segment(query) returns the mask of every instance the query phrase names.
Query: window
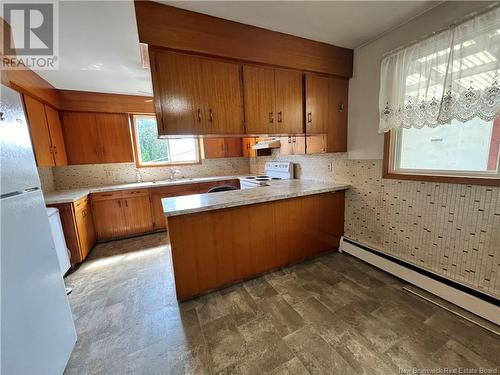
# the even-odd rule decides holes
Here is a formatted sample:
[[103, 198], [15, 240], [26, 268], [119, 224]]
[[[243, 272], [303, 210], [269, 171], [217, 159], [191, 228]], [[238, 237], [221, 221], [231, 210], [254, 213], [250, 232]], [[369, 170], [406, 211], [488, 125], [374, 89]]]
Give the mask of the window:
[[500, 128], [500, 118], [493, 121], [484, 121], [478, 118], [463, 123], [453, 119], [450, 123], [433, 128], [429, 127], [417, 128], [405, 128], [391, 131], [391, 147], [392, 161], [391, 170], [395, 173], [409, 174], [457, 176], [466, 176], [488, 178], [500, 178], [499, 170]]
[[197, 163], [200, 161], [198, 140], [192, 137], [186, 138], [170, 138], [158, 139], [156, 119], [154, 116], [140, 115], [134, 115], [133, 120], [134, 145], [136, 156], [136, 166], [142, 167]]
[[500, 146], [500, 6], [495, 6], [430, 37], [390, 53], [382, 60], [379, 105], [380, 116], [379, 131], [386, 133], [386, 145], [384, 155], [384, 177], [391, 178], [440, 181], [500, 186], [499, 158]]

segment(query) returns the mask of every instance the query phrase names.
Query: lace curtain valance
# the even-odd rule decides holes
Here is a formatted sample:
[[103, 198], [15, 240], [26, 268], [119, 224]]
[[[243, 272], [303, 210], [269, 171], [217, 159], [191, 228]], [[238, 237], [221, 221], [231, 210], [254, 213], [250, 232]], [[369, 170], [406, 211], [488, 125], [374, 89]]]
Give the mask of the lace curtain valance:
[[379, 99], [380, 120], [379, 131], [385, 132], [391, 129], [433, 127], [447, 123], [454, 119], [464, 122], [476, 117], [489, 121], [500, 115], [500, 6], [424, 40], [394, 53], [384, 58], [381, 65], [381, 83]]

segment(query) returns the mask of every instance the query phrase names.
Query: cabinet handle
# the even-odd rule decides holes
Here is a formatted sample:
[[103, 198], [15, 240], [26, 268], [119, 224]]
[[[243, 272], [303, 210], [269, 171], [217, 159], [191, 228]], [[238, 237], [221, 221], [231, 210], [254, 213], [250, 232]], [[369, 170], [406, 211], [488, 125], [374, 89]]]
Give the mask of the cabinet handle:
[[118, 202], [119, 208], [121, 208], [122, 207], [121, 202], [119, 199]]
[[278, 123], [281, 123], [282, 121], [282, 113], [280, 110], [278, 113]]
[[270, 123], [274, 123], [274, 119], [273, 112], [269, 112], [269, 121]]
[[197, 116], [198, 122], [201, 122], [201, 110], [199, 107], [197, 110]]
[[307, 115], [307, 122], [310, 123], [312, 122], [312, 112], [308, 112]]
[[296, 137], [293, 137], [293, 143], [296, 143]]
[[339, 106], [339, 112], [343, 112], [344, 108], [344, 104], [342, 102]]
[[213, 122], [213, 112], [211, 108], [209, 110], [209, 121], [212, 122]]
[[58, 154], [57, 150], [57, 146], [52, 146], [53, 148], [53, 152], [54, 154]]
[[288, 138], [288, 143], [291, 144], [292, 142], [292, 140], [290, 136]]
[[128, 202], [129, 201], [125, 200], [125, 206], [128, 207]]

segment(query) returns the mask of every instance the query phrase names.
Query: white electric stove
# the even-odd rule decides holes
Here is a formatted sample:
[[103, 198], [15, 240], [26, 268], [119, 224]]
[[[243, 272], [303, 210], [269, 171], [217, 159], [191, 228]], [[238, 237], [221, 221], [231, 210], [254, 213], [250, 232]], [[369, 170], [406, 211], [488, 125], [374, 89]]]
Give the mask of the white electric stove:
[[248, 176], [240, 178], [240, 185], [241, 189], [245, 189], [265, 186], [269, 186], [275, 182], [282, 180], [294, 178], [293, 163], [289, 162], [267, 162], [265, 165], [265, 174], [263, 175]]

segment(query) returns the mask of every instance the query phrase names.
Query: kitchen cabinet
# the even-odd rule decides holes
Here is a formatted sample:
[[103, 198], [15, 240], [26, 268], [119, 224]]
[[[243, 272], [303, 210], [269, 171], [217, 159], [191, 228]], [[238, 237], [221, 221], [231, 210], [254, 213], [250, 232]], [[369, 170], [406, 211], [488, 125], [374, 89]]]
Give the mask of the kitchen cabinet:
[[217, 288], [224, 287], [249, 277], [255, 275], [333, 250], [339, 246], [340, 238], [344, 230], [344, 207], [345, 195], [343, 191], [339, 191], [227, 208], [168, 217], [167, 219], [177, 295], [178, 300], [183, 300]]
[[311, 154], [326, 153], [327, 151], [327, 135], [325, 134], [321, 134], [317, 135], [307, 135], [305, 138], [305, 150], [306, 154]]
[[146, 188], [139, 190], [132, 190], [91, 194], [93, 219], [94, 219], [97, 240], [101, 241], [114, 239], [139, 234], [150, 232], [153, 230], [153, 220], [149, 196], [149, 192]]
[[305, 136], [289, 136], [285, 137], [280, 137], [280, 144], [281, 142], [280, 151], [280, 155], [303, 155], [306, 153], [306, 149]]
[[345, 152], [347, 149], [347, 115], [348, 93], [348, 80], [346, 79], [320, 75], [309, 73], [305, 73], [305, 95], [306, 117], [306, 134], [327, 134], [327, 152]]
[[253, 148], [253, 146], [257, 143], [258, 139], [257, 137], [251, 137], [249, 138], [243, 138], [242, 141], [242, 156], [245, 157], [255, 157], [257, 156], [257, 152]]
[[151, 69], [159, 135], [244, 134], [242, 94], [239, 64], [235, 63], [167, 51], [150, 48]]
[[24, 95], [24, 102], [34, 151], [38, 167], [53, 166], [62, 166], [67, 164], [66, 150], [62, 133], [61, 124], [58, 111], [49, 106], [45, 105], [37, 100], [28, 95]]
[[132, 162], [133, 158], [129, 121], [126, 114], [97, 113], [83, 112], [63, 112], [62, 117], [63, 130], [69, 164], [90, 164], [109, 163]]
[[242, 146], [242, 142], [241, 138], [204, 138], [203, 141], [204, 157], [205, 159], [212, 158], [235, 157], [241, 157], [243, 153]]
[[75, 202], [49, 205], [58, 209], [60, 216], [66, 243], [71, 255], [71, 263], [73, 264], [82, 262], [86, 258], [96, 241], [93, 219], [88, 195]]
[[302, 72], [244, 65], [243, 70], [244, 99], [246, 122], [246, 130], [248, 134], [294, 134], [303, 132], [302, 97]]

